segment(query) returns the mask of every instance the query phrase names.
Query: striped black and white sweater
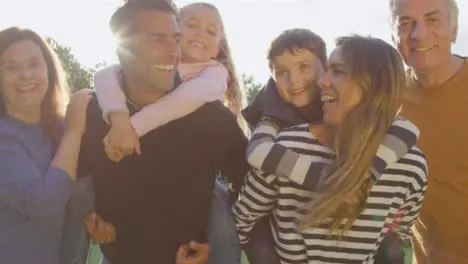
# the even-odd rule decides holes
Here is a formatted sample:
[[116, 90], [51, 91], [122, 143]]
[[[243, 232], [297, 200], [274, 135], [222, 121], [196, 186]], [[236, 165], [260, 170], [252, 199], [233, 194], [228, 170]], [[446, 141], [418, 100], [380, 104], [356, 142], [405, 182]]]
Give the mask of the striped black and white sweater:
[[[239, 198], [233, 208], [240, 240], [244, 244], [248, 241], [249, 233], [259, 219], [266, 216], [272, 216], [272, 229], [277, 251], [283, 264], [342, 263], [362, 263], [369, 264], [374, 262], [374, 256], [384, 236], [392, 227], [402, 240], [409, 240], [411, 236], [411, 228], [419, 212], [427, 186], [427, 165], [423, 153], [418, 149], [414, 147], [394, 164], [389, 164], [372, 188], [364, 209], [349, 231], [340, 239], [334, 236], [329, 236], [329, 230], [324, 226], [299, 230], [298, 223], [302, 220], [305, 211], [314, 194], [307, 188], [294, 182], [287, 178], [265, 173], [256, 169], [252, 169], [247, 176]], [[309, 131], [308, 125], [299, 125], [279, 132], [274, 141], [300, 154], [322, 159], [325, 163], [329, 163], [334, 157], [332, 151], [319, 143]]]
[[[252, 167], [277, 176], [289, 178], [294, 182], [309, 188], [309, 190], [314, 191], [321, 188], [329, 178], [325, 168], [330, 162], [320, 157], [316, 157], [308, 155], [303, 155], [274, 142], [274, 139], [279, 130], [279, 128], [273, 119], [266, 118], [259, 122], [250, 139], [247, 151], [247, 160]], [[420, 133], [419, 129], [410, 121], [400, 116], [395, 116], [387, 131], [387, 133], [378, 149], [373, 161], [371, 169], [371, 174], [375, 181], [379, 179], [381, 174], [389, 164], [393, 164], [411, 149], [415, 145]]]

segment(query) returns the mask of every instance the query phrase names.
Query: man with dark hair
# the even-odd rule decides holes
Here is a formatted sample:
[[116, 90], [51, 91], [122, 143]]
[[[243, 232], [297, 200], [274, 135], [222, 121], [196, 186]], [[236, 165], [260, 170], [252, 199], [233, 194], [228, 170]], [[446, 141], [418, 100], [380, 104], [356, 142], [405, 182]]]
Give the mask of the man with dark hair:
[[[205, 263], [208, 256], [206, 230], [216, 174], [220, 172], [227, 176], [235, 190], [238, 190], [248, 169], [245, 159], [246, 138], [237, 123], [235, 116], [219, 102], [209, 103], [193, 113], [150, 132], [140, 139], [142, 154], [126, 157], [117, 164], [108, 159], [102, 142], [110, 127], [104, 121], [97, 100], [93, 97], [88, 108], [87, 130], [84, 136], [80, 162], [81, 173], [91, 173], [94, 179], [96, 224], [91, 233], [92, 237], [101, 241], [101, 249], [107, 262], [114, 264], [144, 263]], [[174, 87], [174, 79], [179, 53], [178, 41], [179, 37], [174, 8], [166, 1], [144, 0], [130, 0], [117, 10], [111, 18], [111, 29], [119, 39], [118, 54], [122, 70], [122, 85], [127, 96], [128, 107], [131, 114], [164, 96]], [[102, 232], [105, 228], [114, 228], [116, 232]], [[102, 237], [102, 233], [111, 235]]]

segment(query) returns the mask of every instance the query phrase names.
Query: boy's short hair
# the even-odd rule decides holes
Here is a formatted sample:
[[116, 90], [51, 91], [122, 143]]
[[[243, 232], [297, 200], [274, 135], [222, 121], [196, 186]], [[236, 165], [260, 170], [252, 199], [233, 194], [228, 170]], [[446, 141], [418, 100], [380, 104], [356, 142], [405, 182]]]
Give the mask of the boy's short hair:
[[326, 62], [327, 57], [326, 50], [326, 46], [324, 41], [321, 37], [309, 30], [300, 28], [296, 28], [294, 29], [289, 29], [284, 31], [277, 37], [271, 42], [268, 52], [267, 58], [270, 63], [272, 63], [275, 57], [280, 56], [283, 52], [287, 50], [293, 53], [298, 49], [304, 49], [308, 50], [316, 55], [321, 62], [324, 67]]

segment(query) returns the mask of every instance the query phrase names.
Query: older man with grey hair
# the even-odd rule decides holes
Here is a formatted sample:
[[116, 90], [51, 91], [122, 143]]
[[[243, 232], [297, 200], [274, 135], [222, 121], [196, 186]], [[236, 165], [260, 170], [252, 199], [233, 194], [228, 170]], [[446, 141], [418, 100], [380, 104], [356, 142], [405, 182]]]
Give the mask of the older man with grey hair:
[[415, 261], [419, 264], [459, 264], [468, 263], [468, 226], [466, 222], [468, 215], [467, 205], [468, 201], [468, 125], [465, 118], [468, 114], [468, 59], [452, 53], [451, 46], [457, 40], [459, 10], [455, 0], [391, 0], [390, 5], [393, 39], [408, 67], [408, 85], [404, 99], [403, 115], [415, 123], [421, 129], [421, 136], [418, 143], [419, 147], [426, 153], [429, 167], [429, 180], [428, 189], [421, 213], [415, 225], [413, 241]]

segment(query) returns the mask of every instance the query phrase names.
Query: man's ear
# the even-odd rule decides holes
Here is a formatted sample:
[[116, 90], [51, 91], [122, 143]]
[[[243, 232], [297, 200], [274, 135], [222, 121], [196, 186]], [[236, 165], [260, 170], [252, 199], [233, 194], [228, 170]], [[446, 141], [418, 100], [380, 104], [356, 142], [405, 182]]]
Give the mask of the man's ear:
[[271, 61], [269, 61], [269, 67], [271, 76], [274, 77], [274, 68], [275, 70], [274, 63]]
[[397, 50], [400, 54], [401, 56], [401, 44], [398, 39], [398, 37], [395, 32], [394, 34], [393, 31], [391, 37], [393, 45]]
[[398, 44], [395, 34], [392, 32], [391, 34], [391, 38], [392, 42], [394, 45], [395, 46], [399, 45]]
[[458, 33], [458, 22], [456, 22], [452, 25], [451, 32], [451, 40], [453, 44], [455, 44], [457, 39]]
[[134, 57], [134, 55], [131, 42], [129, 41], [119, 41], [117, 49], [118, 58], [124, 61], [128, 61], [130, 59]]

